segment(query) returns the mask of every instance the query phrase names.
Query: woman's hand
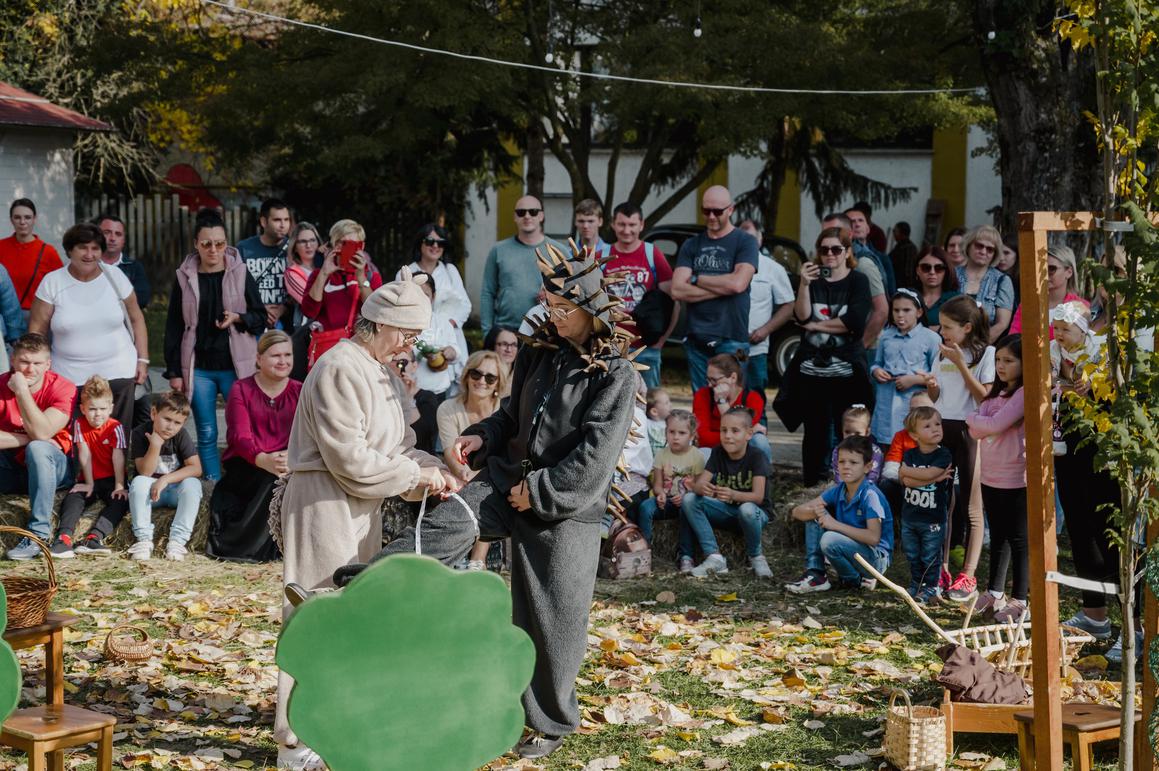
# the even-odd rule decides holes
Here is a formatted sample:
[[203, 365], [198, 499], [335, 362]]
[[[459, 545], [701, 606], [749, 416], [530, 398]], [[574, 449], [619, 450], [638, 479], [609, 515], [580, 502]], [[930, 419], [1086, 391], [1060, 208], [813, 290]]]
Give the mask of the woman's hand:
[[526, 480], [511, 488], [508, 498], [509, 504], [517, 511], [522, 512], [530, 510], [531, 506], [529, 498], [529, 491], [526, 484]]
[[875, 367], [871, 373], [873, 378], [878, 382], [883, 384], [891, 382], [894, 378], [888, 372], [881, 368]]
[[169, 383], [171, 390], [179, 392], [183, 392], [183, 378], [179, 377], [174, 378], [169, 378]]
[[469, 465], [469, 457], [474, 453], [482, 448], [483, 444], [482, 436], [474, 435], [459, 436], [452, 446], [452, 455], [456, 461], [465, 466]]
[[367, 267], [369, 263], [369, 256], [365, 251], [359, 250], [351, 257], [351, 264], [354, 269], [356, 277], [360, 284], [366, 277]]
[[325, 284], [325, 279], [338, 270], [337, 255], [336, 251], [332, 250], [328, 252], [323, 252], [325, 256], [322, 264], [319, 270], [320, 274], [320, 278]]
[[258, 467], [275, 476], [281, 477], [288, 473], [288, 454], [286, 450], [274, 453], [261, 453], [256, 456], [255, 463]]
[[148, 363], [143, 361], [138, 360], [135, 381], [138, 385], [143, 384], [148, 381]]
[[437, 467], [425, 467], [420, 470], [420, 480], [418, 486], [427, 488], [429, 492], [433, 494], [442, 492], [447, 486], [447, 477], [444, 475], [443, 470]]
[[215, 323], [216, 328], [224, 330], [227, 329], [233, 324], [239, 321], [241, 317], [238, 313], [226, 310], [227, 311], [223, 311], [221, 320]]
[[815, 263], [811, 262], [807, 262], [801, 266], [800, 274], [801, 284], [807, 285], [820, 278], [820, 267]]
[[445, 485], [441, 497], [446, 498], [451, 494], [457, 492], [462, 489], [464, 483], [463, 479], [456, 475], [453, 471], [444, 469], [442, 473], [444, 477]]

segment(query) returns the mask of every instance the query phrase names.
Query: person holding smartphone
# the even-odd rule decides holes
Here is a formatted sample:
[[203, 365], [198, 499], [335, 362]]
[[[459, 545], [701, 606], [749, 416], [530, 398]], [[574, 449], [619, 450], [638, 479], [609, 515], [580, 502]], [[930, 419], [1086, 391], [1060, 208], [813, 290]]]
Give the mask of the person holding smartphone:
[[325, 256], [320, 268], [310, 275], [301, 303], [302, 313], [324, 331], [339, 329], [350, 326], [352, 318], [356, 318], [362, 304], [374, 290], [382, 285], [382, 278], [364, 248], [366, 236], [363, 227], [353, 220], [343, 219], [332, 225], [329, 234], [329, 246], [323, 249]]
[[217, 481], [221, 476], [221, 460], [218, 448], [217, 396], [227, 397], [237, 379], [248, 377], [256, 372], [257, 336], [266, 328], [267, 314], [255, 281], [238, 251], [228, 244], [224, 222], [217, 210], [203, 209], [198, 213], [194, 228], [194, 243], [196, 251], [186, 257], [177, 270], [171, 293], [165, 331], [165, 375], [174, 391], [182, 391], [191, 402], [197, 437], [197, 447], [205, 479]]
[[827, 478], [831, 438], [840, 427], [843, 414], [854, 402], [872, 406], [874, 393], [870, 385], [862, 337], [871, 306], [869, 282], [864, 275], [853, 270], [856, 260], [852, 255], [850, 230], [844, 228], [824, 228], [816, 241], [817, 259], [802, 266], [795, 305], [795, 316], [803, 331], [800, 346], [790, 366], [773, 407], [791, 431], [803, 423], [802, 464], [805, 485], [814, 485]]

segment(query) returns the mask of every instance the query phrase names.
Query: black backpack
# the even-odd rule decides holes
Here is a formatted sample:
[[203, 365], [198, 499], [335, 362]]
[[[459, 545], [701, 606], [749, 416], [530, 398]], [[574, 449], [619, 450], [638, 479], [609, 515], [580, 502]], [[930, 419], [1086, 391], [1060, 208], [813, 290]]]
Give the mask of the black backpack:
[[[648, 347], [657, 343], [667, 330], [671, 321], [675, 307], [673, 299], [659, 288], [654, 260], [654, 248], [651, 243], [645, 242], [645, 254], [653, 280], [654, 286], [646, 292], [637, 304], [632, 314], [641, 343]], [[610, 246], [606, 244], [600, 258], [605, 260], [610, 254]]]

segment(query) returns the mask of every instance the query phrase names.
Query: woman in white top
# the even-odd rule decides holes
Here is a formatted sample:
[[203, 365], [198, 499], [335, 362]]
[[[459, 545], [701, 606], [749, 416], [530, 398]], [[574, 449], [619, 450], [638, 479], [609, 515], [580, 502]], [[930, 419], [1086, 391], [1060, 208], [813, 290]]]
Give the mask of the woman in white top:
[[437, 300], [443, 289], [430, 274], [415, 272], [415, 276], [426, 275], [427, 279], [422, 286], [433, 306], [430, 324], [420, 336], [416, 346], [416, 357], [419, 363], [416, 378], [420, 388], [436, 394], [441, 400], [458, 392], [458, 376], [463, 370], [467, 354], [467, 346], [461, 331], [453, 326], [453, 322], [438, 309]]
[[109, 380], [114, 396], [113, 416], [125, 426], [131, 427], [136, 384], [145, 383], [149, 363], [146, 325], [131, 283], [121, 270], [104, 264], [100, 257], [105, 247], [105, 238], [98, 228], [87, 223], [72, 226], [62, 238], [68, 261], [65, 266], [46, 275], [38, 287], [31, 308], [29, 331], [52, 336], [52, 369], [78, 386], [95, 374]]
[[[458, 270], [446, 261], [450, 244], [448, 232], [439, 225], [428, 223], [419, 229], [413, 253], [413, 260], [409, 266], [413, 275], [422, 272], [431, 275], [439, 288], [433, 311], [440, 312], [449, 319], [453, 327], [460, 330], [470, 317], [472, 304]], [[400, 281], [401, 269], [394, 279]]]

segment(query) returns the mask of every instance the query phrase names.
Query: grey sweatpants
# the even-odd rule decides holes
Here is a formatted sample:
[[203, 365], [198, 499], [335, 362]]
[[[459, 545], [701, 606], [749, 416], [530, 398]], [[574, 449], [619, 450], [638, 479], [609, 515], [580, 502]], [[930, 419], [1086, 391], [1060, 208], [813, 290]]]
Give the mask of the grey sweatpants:
[[[575, 732], [580, 720], [575, 683], [586, 652], [587, 628], [597, 569], [600, 543], [600, 524], [565, 520], [545, 522], [532, 511], [517, 512], [507, 503], [506, 492], [496, 491], [485, 471], [463, 488], [458, 495], [477, 516], [482, 541], [512, 538], [511, 581], [514, 623], [528, 634], [536, 648], [536, 660], [532, 680], [522, 699], [528, 726], [549, 735], [565, 735]], [[465, 556], [475, 541], [475, 528], [468, 513], [457, 500], [449, 499], [427, 511], [421, 523], [420, 541], [422, 553], [451, 566]], [[392, 554], [414, 552], [415, 528], [408, 528], [377, 555], [375, 560]]]

